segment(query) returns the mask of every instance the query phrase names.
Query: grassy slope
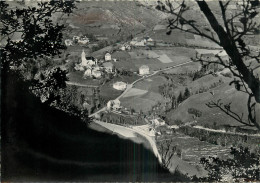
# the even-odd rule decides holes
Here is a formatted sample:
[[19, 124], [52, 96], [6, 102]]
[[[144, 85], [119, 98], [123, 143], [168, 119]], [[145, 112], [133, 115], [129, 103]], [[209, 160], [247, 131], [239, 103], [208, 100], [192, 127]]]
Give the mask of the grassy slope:
[[[130, 35], [145, 29], [153, 26], [160, 20], [159, 13], [151, 8], [148, 12], [147, 7], [141, 6], [137, 6], [138, 3], [129, 1], [125, 2], [118, 2], [114, 1], [110, 2], [103, 1], [99, 2], [91, 1], [81, 1], [78, 5], [78, 9], [70, 18], [64, 17], [64, 21], [79, 27], [82, 32], [87, 33], [92, 33], [107, 36], [114, 37], [111, 39], [116, 39], [120, 36], [126, 37]], [[118, 28], [124, 29], [121, 32]], [[117, 27], [114, 30], [113, 26]], [[73, 32], [77, 30], [72, 30]], [[112, 26], [112, 28], [108, 28]]]
[[156, 76], [151, 77], [147, 79], [141, 80], [143, 81], [138, 82], [135, 84], [135, 88], [151, 91], [158, 93], [159, 92], [158, 89], [159, 91], [159, 86], [165, 84], [163, 83], [167, 83], [167, 81], [165, 77], [156, 75]]
[[156, 105], [159, 102], [163, 102], [166, 100], [159, 94], [154, 92], [150, 92], [150, 91], [142, 95], [129, 97], [122, 98], [120, 99], [122, 107], [123, 106], [128, 108], [132, 107], [131, 108], [135, 109], [136, 112], [138, 112], [141, 110], [144, 112], [151, 110], [152, 106]]
[[[214, 101], [221, 99], [224, 104], [231, 103], [231, 109], [239, 114], [244, 113], [244, 120], [248, 119], [247, 118], [247, 110], [246, 106], [247, 102], [247, 95], [241, 92], [236, 91], [236, 89], [232, 86], [228, 86], [230, 84], [226, 83], [214, 89], [215, 94], [214, 96], [208, 92], [203, 93], [194, 95], [189, 98], [182, 103], [176, 110], [169, 113], [168, 117], [173, 125], [173, 119], [180, 119], [184, 122], [193, 121], [192, 115], [187, 112], [188, 108], [194, 108], [198, 109], [202, 112], [202, 116], [196, 120], [201, 124], [207, 124], [211, 125], [215, 122], [219, 125], [223, 125], [227, 124], [232, 125], [239, 125], [239, 123], [218, 109], [214, 108], [208, 108], [205, 104], [213, 100]], [[259, 105], [258, 107], [256, 111], [259, 110]], [[259, 114], [257, 114], [258, 118], [259, 120]]]

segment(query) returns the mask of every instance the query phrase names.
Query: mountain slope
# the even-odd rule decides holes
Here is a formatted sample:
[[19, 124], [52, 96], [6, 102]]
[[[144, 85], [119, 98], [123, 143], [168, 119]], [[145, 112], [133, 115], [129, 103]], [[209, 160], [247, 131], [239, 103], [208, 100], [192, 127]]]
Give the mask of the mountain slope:
[[[241, 124], [232, 118], [219, 109], [215, 108], [210, 108], [205, 105], [211, 101], [217, 101], [219, 98], [223, 104], [231, 103], [231, 110], [235, 112], [240, 115], [243, 113], [244, 115], [244, 119], [246, 122], [248, 113], [247, 110], [247, 101], [248, 97], [245, 93], [237, 91], [234, 87], [229, 85], [227, 82], [207, 92], [193, 95], [183, 102], [182, 102], [178, 108], [174, 111], [169, 112], [167, 117], [168, 117], [172, 124], [174, 120], [179, 119], [185, 122], [189, 122], [194, 121], [193, 115], [188, 113], [188, 108], [194, 108], [202, 112], [202, 116], [196, 119], [201, 126], [207, 124], [212, 127], [215, 122], [219, 126], [226, 125], [237, 126]], [[256, 111], [257, 117], [258, 121], [260, 121], [260, 115], [257, 111], [260, 111], [260, 106], [257, 104]]]

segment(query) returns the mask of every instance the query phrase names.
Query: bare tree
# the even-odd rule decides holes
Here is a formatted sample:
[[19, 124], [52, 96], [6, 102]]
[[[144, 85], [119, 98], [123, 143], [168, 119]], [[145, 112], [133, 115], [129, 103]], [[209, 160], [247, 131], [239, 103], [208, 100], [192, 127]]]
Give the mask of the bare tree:
[[171, 160], [177, 149], [177, 147], [171, 145], [173, 141], [172, 142], [172, 138], [171, 140], [165, 140], [164, 142], [160, 143], [159, 148], [160, 152], [161, 151], [160, 155], [161, 153], [162, 162], [162, 166], [167, 169], [168, 169], [171, 162]]
[[[239, 2], [225, 1], [213, 2], [218, 4], [220, 15], [218, 18], [216, 13], [210, 8], [209, 3], [204, 0], [197, 0], [195, 1], [210, 27], [204, 27], [195, 20], [191, 18], [187, 18], [187, 12], [191, 11], [185, 0], [179, 3], [167, 0], [165, 2], [166, 7], [164, 12], [171, 14], [172, 17], [168, 19], [169, 22], [167, 34], [170, 34], [173, 29], [179, 30], [206, 38], [224, 49], [229, 56], [229, 60], [223, 60], [220, 56], [216, 56], [217, 60], [211, 61], [205, 60], [201, 58], [196, 59], [205, 65], [218, 64], [229, 69], [234, 76], [234, 80], [229, 84], [234, 84], [237, 90], [244, 92], [248, 94], [248, 100], [247, 104], [248, 110], [248, 120], [244, 121], [243, 118], [243, 114], [239, 115], [233, 112], [230, 107], [230, 104], [223, 105], [220, 101], [216, 102], [211, 102], [207, 105], [210, 107], [217, 107], [236, 120], [246, 126], [253, 126], [260, 130], [260, 127], [256, 119], [255, 110], [256, 103], [260, 103], [260, 85], [259, 76], [254, 71], [260, 67], [260, 54], [250, 49], [245, 40], [246, 36], [259, 32], [259, 23], [257, 20], [260, 5], [259, 0], [243, 0]], [[236, 3], [237, 9], [231, 11], [229, 7], [232, 3]]]

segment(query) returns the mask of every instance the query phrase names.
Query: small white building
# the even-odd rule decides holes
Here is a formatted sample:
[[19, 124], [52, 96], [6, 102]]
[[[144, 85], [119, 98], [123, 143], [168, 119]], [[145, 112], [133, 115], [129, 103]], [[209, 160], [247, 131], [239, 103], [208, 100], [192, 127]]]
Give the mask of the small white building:
[[87, 69], [84, 73], [84, 77], [90, 77], [92, 74], [92, 70], [91, 69]]
[[100, 71], [100, 68], [97, 64], [93, 69], [93, 71]]
[[75, 65], [74, 69], [78, 71], [84, 71], [85, 70], [83, 66], [80, 64], [75, 64]]
[[73, 36], [73, 41], [77, 41], [81, 38], [79, 36]]
[[149, 131], [149, 136], [155, 136], [156, 132], [154, 129], [155, 128], [150, 128]]
[[100, 78], [102, 74], [101, 73], [100, 71], [94, 70], [96, 71], [92, 71], [92, 76], [97, 77], [95, 78]]
[[140, 75], [144, 75], [149, 74], [149, 67], [146, 65], [142, 65], [139, 69], [139, 73]]
[[70, 39], [66, 39], [65, 41], [65, 45], [68, 46], [72, 46], [73, 45], [73, 41]]
[[121, 104], [119, 100], [117, 99], [112, 101], [114, 102], [113, 107], [116, 111], [117, 110], [121, 108], [120, 104]]
[[153, 122], [156, 126], [160, 126], [165, 125], [165, 121], [160, 118], [157, 118], [153, 120]]
[[117, 99], [115, 100], [110, 100], [107, 104], [107, 109], [110, 110], [117, 110], [121, 108], [120, 103], [121, 102]]
[[89, 39], [86, 37], [82, 37], [78, 39], [78, 43], [82, 44], [86, 44], [89, 43]]
[[149, 42], [153, 42], [154, 40], [152, 38], [148, 38], [147, 41]]
[[125, 51], [126, 49], [125, 45], [122, 45], [120, 48], [120, 50]]
[[110, 53], [106, 53], [105, 56], [105, 61], [109, 61], [112, 60], [111, 55]]
[[127, 86], [128, 85], [124, 82], [117, 82], [113, 84], [113, 88], [117, 90], [125, 90]]
[[127, 50], [131, 50], [131, 46], [128, 44], [126, 43], [120, 47], [120, 50], [124, 51]]

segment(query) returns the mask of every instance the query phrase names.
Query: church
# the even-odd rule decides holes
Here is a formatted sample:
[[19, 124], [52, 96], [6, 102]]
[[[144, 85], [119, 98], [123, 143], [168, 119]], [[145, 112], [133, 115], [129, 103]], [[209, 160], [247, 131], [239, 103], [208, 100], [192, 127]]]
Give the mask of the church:
[[86, 55], [83, 49], [81, 56], [81, 64], [79, 64], [83, 67], [89, 67], [87, 68], [94, 66], [92, 65], [97, 65], [97, 59], [93, 58], [95, 57], [89, 56], [91, 57], [86, 57]]

